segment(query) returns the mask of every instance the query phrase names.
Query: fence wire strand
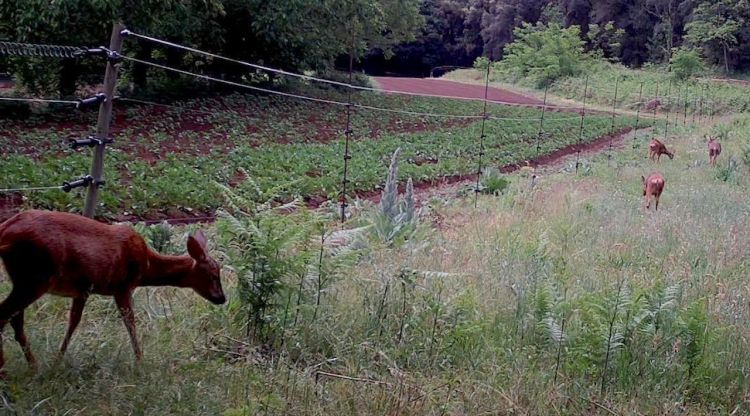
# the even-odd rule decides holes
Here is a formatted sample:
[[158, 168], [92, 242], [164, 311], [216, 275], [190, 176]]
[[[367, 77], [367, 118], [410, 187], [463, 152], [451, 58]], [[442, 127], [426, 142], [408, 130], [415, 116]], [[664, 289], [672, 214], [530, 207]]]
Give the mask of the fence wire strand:
[[60, 190], [63, 186], [45, 186], [43, 187], [28, 187], [10, 188], [6, 188], [0, 189], [0, 193], [13, 193], [17, 192], [36, 191], [40, 191], [56, 189]]
[[[123, 59], [137, 63], [201, 79], [259, 92], [291, 98], [345, 107], [350, 105], [345, 102], [306, 96], [263, 88], [218, 78], [185, 70], [175, 68], [164, 65], [127, 56], [123, 56]], [[445, 118], [466, 119], [483, 119], [482, 115], [463, 115], [443, 113], [435, 113], [383, 108], [374, 106], [352, 103], [351, 107], [374, 111], [396, 113], [415, 116]], [[532, 117], [520, 118], [487, 116], [494, 120], [519, 121], [534, 121], [539, 120], [539, 117]], [[487, 103], [493, 103], [489, 99]]]
[[[396, 90], [390, 90], [357, 85], [349, 83], [331, 80], [288, 71], [284, 70], [251, 63], [245, 61], [227, 57], [187, 46], [126, 30], [124, 34], [167, 46], [210, 57], [234, 63], [256, 69], [300, 79], [364, 91], [368, 91], [387, 94], [401, 95], [431, 98], [436, 98], [482, 102], [487, 102], [492, 104], [508, 106], [540, 108], [546, 104], [536, 103], [516, 103], [499, 100], [486, 99], [479, 97], [461, 97], [436, 94], [420, 93]], [[581, 107], [561, 105], [546, 105], [547, 108], [554, 109], [567, 109], [580, 110]]]
[[16, 97], [15, 97], [0, 97], [0, 101], [15, 102], [28, 102], [47, 103], [68, 104], [78, 106], [80, 101], [64, 100], [51, 99], [41, 98]]
[[88, 48], [62, 45], [38, 44], [0, 41], [0, 56], [20, 56], [33, 57], [56, 58], [75, 58], [86, 52]]

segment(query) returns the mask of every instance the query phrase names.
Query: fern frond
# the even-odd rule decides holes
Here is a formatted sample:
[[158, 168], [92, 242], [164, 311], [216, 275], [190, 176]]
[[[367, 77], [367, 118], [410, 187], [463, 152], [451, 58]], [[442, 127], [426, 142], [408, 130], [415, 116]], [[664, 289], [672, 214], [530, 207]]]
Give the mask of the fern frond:
[[557, 322], [554, 317], [550, 313], [543, 321], [544, 326], [546, 327], [546, 331], [549, 338], [557, 344], [564, 343], [566, 339], [566, 336], [563, 332], [561, 326]]

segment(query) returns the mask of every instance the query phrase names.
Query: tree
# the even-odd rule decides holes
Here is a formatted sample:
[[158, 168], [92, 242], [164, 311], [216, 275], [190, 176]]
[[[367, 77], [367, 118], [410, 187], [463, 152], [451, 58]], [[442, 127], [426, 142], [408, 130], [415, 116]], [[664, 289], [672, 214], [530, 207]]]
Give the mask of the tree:
[[525, 24], [514, 31], [515, 40], [506, 47], [505, 57], [500, 63], [501, 70], [520, 76], [534, 79], [538, 85], [547, 85], [557, 79], [578, 74], [589, 59], [584, 52], [584, 44], [578, 26], [563, 28], [556, 24], [550, 24], [550, 26]]
[[603, 26], [596, 24], [591, 24], [587, 36], [591, 50], [603, 57], [614, 61], [618, 60], [620, 54], [622, 38], [625, 36], [625, 31], [621, 29], [616, 29], [613, 22], [608, 22]]
[[687, 32], [686, 39], [692, 44], [703, 48], [705, 54], [717, 61], [722, 60], [716, 57], [716, 51], [721, 51], [726, 73], [730, 73], [730, 54], [734, 54], [739, 43], [740, 31], [748, 25], [747, 14], [748, 4], [747, 0], [736, 1], [732, 0], [719, 0], [717, 1], [704, 1], [694, 10], [692, 18], [686, 27]]
[[674, 77], [679, 80], [686, 80], [703, 70], [703, 62], [697, 50], [689, 48], [679, 48], [673, 52], [671, 61], [670, 62], [670, 69]]
[[[0, 21], [7, 22], [0, 27], [0, 37], [23, 42], [95, 47], [108, 44], [112, 22], [121, 21], [131, 29], [175, 41], [192, 42], [215, 49], [220, 40], [214, 23], [215, 17], [223, 12], [220, 0], [63, 0], [51, 2], [43, 0], [1, 0], [0, 5]], [[79, 82], [98, 82], [103, 72], [103, 65], [99, 65], [97, 60], [90, 58], [82, 60], [68, 59], [59, 60], [18, 58], [11, 61], [11, 69], [25, 86], [34, 93], [55, 92], [64, 97], [73, 95]], [[136, 56], [143, 59], [150, 58], [153, 44], [139, 41], [126, 46], [135, 45]], [[170, 64], [179, 65], [182, 53], [174, 51], [166, 56]], [[143, 66], [133, 66], [136, 81], [145, 82], [145, 72], [139, 77], [139, 71], [146, 71]]]
[[390, 71], [419, 76], [427, 76], [432, 69], [438, 66], [470, 66], [474, 59], [482, 53], [482, 42], [477, 30], [476, 34], [465, 23], [470, 0], [422, 0], [420, 8], [420, 12], [425, 22], [413, 41], [400, 44], [393, 48], [393, 57], [388, 61], [382, 51], [376, 50], [369, 54], [366, 59], [364, 65], [368, 72], [377, 74]]

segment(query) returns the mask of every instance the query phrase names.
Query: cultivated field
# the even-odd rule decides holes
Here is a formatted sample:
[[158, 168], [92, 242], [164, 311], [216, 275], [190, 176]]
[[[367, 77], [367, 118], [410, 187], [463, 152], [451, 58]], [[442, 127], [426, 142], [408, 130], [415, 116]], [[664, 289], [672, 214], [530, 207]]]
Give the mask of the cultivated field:
[[[312, 205], [340, 196], [343, 170], [345, 111], [341, 107], [280, 97], [235, 94], [173, 103], [180, 108], [145, 105], [124, 101], [116, 103], [113, 130], [114, 143], [105, 161], [106, 191], [101, 193], [100, 215], [108, 219], [198, 217], [210, 215], [221, 205], [221, 190], [215, 183], [255, 192], [257, 185], [263, 193], [281, 189], [280, 200], [301, 196]], [[477, 172], [481, 120], [416, 116], [356, 108], [352, 120], [353, 139], [349, 175], [351, 197], [376, 192], [383, 181], [382, 170], [393, 151], [400, 146], [404, 160], [402, 174], [423, 184]], [[55, 186], [88, 172], [90, 159], [88, 150], [71, 151], [62, 141], [89, 135], [97, 117], [95, 112], [79, 112], [66, 108], [50, 114], [35, 115], [21, 121], [3, 121], [0, 131], [4, 151], [0, 157], [0, 189], [34, 186]], [[580, 122], [576, 112], [547, 112], [544, 137], [539, 136], [539, 109], [490, 105], [489, 115], [510, 120], [487, 120], [483, 166], [503, 166], [518, 163], [578, 142]], [[353, 103], [383, 108], [428, 113], [479, 116], [482, 112], [482, 102], [384, 95], [366, 92], [354, 94]], [[67, 194], [54, 190], [44, 192], [4, 195], [0, 200], [11, 211], [26, 205], [62, 210], [79, 210], [83, 190]], [[583, 144], [613, 131], [610, 115], [587, 115], [582, 140]], [[305, 89], [305, 93], [324, 98], [346, 100], [345, 94], [334, 91]], [[634, 124], [632, 118], [618, 117], [613, 128], [616, 132]]]

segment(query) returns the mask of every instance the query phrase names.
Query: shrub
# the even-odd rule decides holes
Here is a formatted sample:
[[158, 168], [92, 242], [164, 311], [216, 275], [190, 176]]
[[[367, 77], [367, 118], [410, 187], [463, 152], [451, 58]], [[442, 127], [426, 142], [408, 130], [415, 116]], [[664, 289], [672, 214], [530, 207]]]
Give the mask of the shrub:
[[704, 68], [704, 64], [699, 52], [695, 49], [682, 47], [682, 48], [675, 49], [672, 57], [670, 61], [670, 69], [674, 78], [681, 80], [685, 80], [690, 78], [701, 72]]
[[490, 63], [489, 58], [483, 56], [479, 56], [474, 62], [473, 65], [475, 69], [485, 71], [487, 67]]
[[491, 168], [484, 169], [480, 181], [479, 191], [484, 194], [497, 195], [501, 194], [507, 187], [511, 183], [497, 169]]
[[584, 53], [584, 43], [580, 35], [580, 28], [575, 25], [564, 29], [558, 24], [554, 23], [547, 26], [525, 24], [514, 31], [514, 42], [506, 46], [504, 59], [500, 63], [500, 69], [520, 77], [527, 77], [532, 79], [540, 86], [548, 85], [559, 78], [577, 75], [581, 72], [589, 60], [589, 56]]

